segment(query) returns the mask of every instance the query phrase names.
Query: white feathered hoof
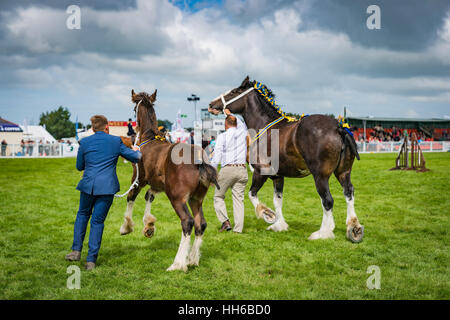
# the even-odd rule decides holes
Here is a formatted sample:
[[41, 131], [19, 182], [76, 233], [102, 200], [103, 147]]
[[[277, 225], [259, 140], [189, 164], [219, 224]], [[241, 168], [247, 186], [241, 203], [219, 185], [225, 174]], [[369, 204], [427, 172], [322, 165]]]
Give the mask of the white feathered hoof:
[[177, 263], [173, 263], [166, 271], [174, 271], [178, 270], [182, 271], [187, 272], [188, 268], [187, 269], [187, 265], [182, 265]]
[[133, 230], [133, 224], [128, 223], [124, 223], [121, 227], [120, 230], [120, 234], [122, 235], [126, 235], [132, 232], [133, 232], [134, 228]]
[[188, 265], [191, 266], [198, 266], [199, 264], [199, 260], [200, 258], [198, 254], [191, 254], [188, 259]]
[[346, 232], [347, 239], [348, 239], [353, 243], [358, 243], [362, 242], [364, 235], [364, 226], [363, 226], [359, 224], [355, 226], [349, 226], [347, 229], [347, 234]]
[[312, 233], [308, 239], [309, 240], [326, 239], [334, 239], [335, 237], [333, 232], [331, 231], [321, 230], [319, 230], [313, 233]]
[[278, 232], [287, 231], [288, 229], [288, 224], [284, 222], [278, 222], [274, 224], [273, 224], [266, 229], [271, 231]]

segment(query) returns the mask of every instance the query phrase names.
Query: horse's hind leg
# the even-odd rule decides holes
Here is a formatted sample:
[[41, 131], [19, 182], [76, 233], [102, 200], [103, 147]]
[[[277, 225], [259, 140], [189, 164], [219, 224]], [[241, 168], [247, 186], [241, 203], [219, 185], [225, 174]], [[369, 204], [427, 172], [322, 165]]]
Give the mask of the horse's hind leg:
[[200, 257], [200, 249], [202, 242], [202, 238], [205, 230], [207, 226], [206, 220], [205, 220], [202, 208], [202, 201], [195, 199], [190, 199], [189, 202], [190, 207], [194, 216], [195, 239], [188, 258], [188, 265], [194, 265], [198, 266]]
[[320, 196], [322, 202], [323, 214], [323, 218], [321, 226], [319, 230], [315, 232], [310, 235], [309, 240], [324, 239], [334, 239], [334, 235], [333, 231], [335, 227], [335, 225], [332, 210], [334, 201], [331, 195], [329, 188], [329, 176], [325, 176], [321, 174], [314, 176], [316, 188]]
[[335, 172], [335, 175], [338, 180], [343, 188], [344, 194], [347, 204], [347, 216], [346, 220], [347, 230], [346, 235], [349, 240], [356, 243], [362, 241], [364, 234], [364, 227], [360, 224], [355, 211], [354, 206], [354, 188], [351, 182], [351, 169], [346, 170], [342, 170], [342, 168], [338, 168]]
[[121, 235], [125, 235], [130, 233], [134, 230], [133, 229], [134, 224], [132, 218], [133, 208], [135, 200], [139, 193], [141, 189], [142, 188], [137, 186], [130, 191], [127, 197], [127, 207], [124, 218], [124, 222], [121, 227], [120, 229], [120, 233]]
[[173, 207], [177, 213], [181, 221], [182, 230], [181, 239], [178, 250], [173, 263], [166, 271], [180, 270], [187, 271], [187, 260], [189, 252], [190, 242], [190, 238], [192, 230], [194, 224], [194, 220], [191, 215], [185, 201], [178, 199], [174, 200], [170, 199]]
[[144, 227], [143, 232], [144, 236], [150, 238], [153, 236], [156, 229], [155, 225], [156, 219], [156, 217], [151, 214], [151, 205], [155, 198], [154, 193], [152, 193], [150, 189], [146, 192], [145, 197], [146, 203], [145, 210], [143, 218], [143, 223]]
[[267, 230], [280, 231], [284, 231], [288, 230], [288, 225], [285, 221], [282, 212], [283, 193], [284, 181], [284, 177], [276, 177], [278, 178], [273, 178], [273, 184], [274, 188], [273, 201], [277, 217], [277, 221], [272, 225], [267, 228]]

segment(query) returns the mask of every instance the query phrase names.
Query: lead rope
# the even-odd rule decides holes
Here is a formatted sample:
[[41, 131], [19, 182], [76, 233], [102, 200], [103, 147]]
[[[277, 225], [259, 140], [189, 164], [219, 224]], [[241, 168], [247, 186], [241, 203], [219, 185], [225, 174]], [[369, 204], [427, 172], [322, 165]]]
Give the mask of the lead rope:
[[[130, 187], [124, 194], [120, 195], [115, 194], [114, 197], [119, 198], [121, 198], [127, 195], [133, 189], [139, 185], [139, 167], [138, 163], [136, 164], [131, 164], [135, 166], [136, 170], [136, 177], [134, 181], [131, 185]], [[136, 121], [137, 125], [139, 128], [134, 144], [134, 146], [137, 146], [137, 142], [139, 141], [140, 128], [138, 122], [138, 116], [139, 106], [142, 101], [143, 100], [140, 100], [137, 106], [136, 111]]]

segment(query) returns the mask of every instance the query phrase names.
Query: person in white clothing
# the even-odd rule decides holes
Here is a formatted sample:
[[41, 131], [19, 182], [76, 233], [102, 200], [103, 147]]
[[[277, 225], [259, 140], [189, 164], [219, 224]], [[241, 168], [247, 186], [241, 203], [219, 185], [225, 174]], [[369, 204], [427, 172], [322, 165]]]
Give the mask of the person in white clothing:
[[218, 136], [214, 150], [214, 155], [211, 162], [212, 166], [216, 168], [221, 163], [221, 168], [218, 178], [218, 182], [220, 189], [216, 188], [214, 198], [214, 206], [217, 217], [222, 224], [220, 232], [231, 230], [231, 224], [228, 217], [225, 201], [225, 194], [228, 189], [232, 189], [234, 224], [233, 232], [242, 233], [244, 222], [244, 200], [245, 188], [248, 181], [248, 177], [246, 165], [247, 145], [247, 128], [244, 122], [234, 115], [227, 109], [223, 110], [227, 116], [225, 123], [225, 127], [226, 131]]

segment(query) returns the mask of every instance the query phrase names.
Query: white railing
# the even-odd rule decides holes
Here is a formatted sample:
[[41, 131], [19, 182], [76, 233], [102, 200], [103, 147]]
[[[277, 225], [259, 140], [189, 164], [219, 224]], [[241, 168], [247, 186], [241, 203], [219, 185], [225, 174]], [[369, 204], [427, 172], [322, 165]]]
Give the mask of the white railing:
[[[79, 145], [75, 144], [62, 143], [44, 144], [35, 143], [33, 144], [25, 144], [24, 146], [16, 144], [10, 144], [6, 146], [2, 145], [1, 148], [0, 158], [44, 158], [67, 157], [76, 157]], [[399, 150], [403, 142], [370, 142], [369, 143], [357, 142], [358, 150], [359, 153], [398, 153]], [[450, 141], [433, 141], [431, 142], [421, 142], [420, 147], [423, 152], [450, 152]]]
[[[366, 143], [362, 142], [357, 142], [358, 150], [359, 153], [384, 153], [393, 152], [397, 154], [403, 143], [403, 141], [398, 142], [370, 142]], [[446, 152], [450, 151], [450, 141], [426, 141], [419, 144], [422, 151], [425, 152]], [[410, 147], [410, 141], [409, 144]]]
[[44, 158], [67, 157], [76, 157], [78, 150], [79, 144], [58, 143], [46, 144], [47, 143], [41, 144], [37, 143], [29, 144], [28, 143], [24, 145], [16, 144], [1, 145], [1, 149], [0, 158]]

